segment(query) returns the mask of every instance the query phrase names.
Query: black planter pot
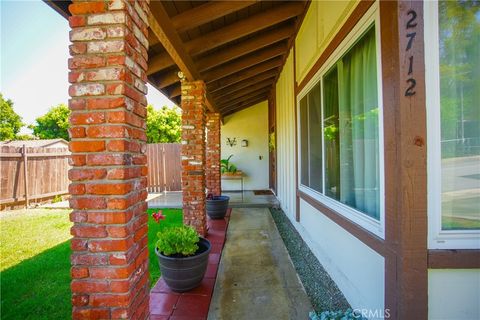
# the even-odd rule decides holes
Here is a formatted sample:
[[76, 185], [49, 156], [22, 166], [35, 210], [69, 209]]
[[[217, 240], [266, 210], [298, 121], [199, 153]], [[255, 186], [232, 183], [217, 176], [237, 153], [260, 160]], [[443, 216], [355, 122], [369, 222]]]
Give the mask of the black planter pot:
[[211, 250], [211, 243], [206, 239], [200, 237], [198, 244], [199, 248], [195, 255], [186, 257], [176, 257], [166, 256], [157, 251], [157, 247], [155, 250], [159, 263], [162, 277], [171, 290], [177, 292], [184, 292], [192, 289], [198, 286], [201, 282], [205, 274], [208, 264], [208, 256]]
[[206, 202], [206, 209], [208, 216], [212, 219], [222, 219], [225, 217], [228, 207], [229, 199], [231, 199], [227, 196], [214, 196], [213, 199], [207, 199]]

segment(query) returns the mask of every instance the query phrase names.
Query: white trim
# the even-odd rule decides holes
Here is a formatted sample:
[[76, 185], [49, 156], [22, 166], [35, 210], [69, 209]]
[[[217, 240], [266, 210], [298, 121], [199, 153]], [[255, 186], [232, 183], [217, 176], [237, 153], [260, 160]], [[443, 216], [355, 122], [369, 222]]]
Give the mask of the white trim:
[[[379, 221], [355, 209], [302, 184], [301, 179], [302, 166], [301, 155], [298, 164], [297, 178], [299, 189], [328, 207], [346, 217], [346, 218], [385, 240], [385, 193], [384, 154], [383, 105], [381, 63], [380, 19], [378, 7], [378, 2], [375, 2], [341, 43], [302, 90], [298, 93], [296, 102], [297, 108], [297, 143], [301, 147], [301, 129], [300, 102], [317, 83], [320, 83], [321, 89], [322, 122], [321, 124], [323, 128], [323, 77], [335, 64], [355, 43], [372, 24], [375, 24], [377, 63], [377, 78], [379, 118], [379, 175], [380, 173], [379, 192], [380, 210]], [[325, 193], [325, 172], [324, 145], [322, 142], [323, 190]]]
[[427, 184], [428, 194], [427, 198], [428, 204], [428, 249], [476, 249], [480, 248], [480, 230], [442, 230], [441, 213], [442, 209], [441, 204], [442, 195], [441, 166], [441, 130], [440, 100], [439, 49], [438, 1], [424, 1], [425, 48], [430, 48], [429, 54], [425, 56], [425, 74], [427, 121]]

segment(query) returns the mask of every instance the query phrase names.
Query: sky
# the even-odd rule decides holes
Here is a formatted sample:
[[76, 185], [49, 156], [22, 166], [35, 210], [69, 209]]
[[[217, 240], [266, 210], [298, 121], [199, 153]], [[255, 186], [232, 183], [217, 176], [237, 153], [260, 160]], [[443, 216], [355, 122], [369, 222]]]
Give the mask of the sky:
[[[68, 47], [70, 43], [68, 35], [70, 30], [68, 21], [41, 0], [22, 1], [18, 0], [0, 0], [0, 91], [5, 99], [13, 100], [15, 112], [21, 116], [26, 124], [34, 123], [36, 118], [46, 113], [50, 107], [68, 102], [68, 60], [69, 56]], [[147, 102], [157, 108], [166, 105], [172, 107], [173, 103], [148, 84]], [[23, 128], [21, 133], [26, 133], [31, 130]]]

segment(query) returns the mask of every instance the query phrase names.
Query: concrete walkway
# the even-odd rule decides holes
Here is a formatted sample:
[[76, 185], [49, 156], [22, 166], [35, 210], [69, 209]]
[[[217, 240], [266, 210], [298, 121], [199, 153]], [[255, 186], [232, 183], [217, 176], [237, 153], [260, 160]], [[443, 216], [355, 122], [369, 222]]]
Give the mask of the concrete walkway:
[[[226, 195], [230, 197], [229, 206], [230, 208], [241, 207], [280, 207], [277, 198], [273, 195], [255, 195], [253, 191], [245, 190], [242, 197], [242, 192], [229, 191], [222, 192], [222, 195]], [[182, 208], [182, 191], [168, 191], [170, 192], [158, 193], [156, 198], [149, 201], [147, 206], [150, 208]]]
[[217, 319], [273, 319], [308, 319], [308, 313], [313, 309], [293, 266], [286, 249], [268, 209], [264, 208], [235, 208], [232, 212], [227, 233], [227, 239], [222, 255], [212, 300], [209, 309], [208, 319], [212, 320]]

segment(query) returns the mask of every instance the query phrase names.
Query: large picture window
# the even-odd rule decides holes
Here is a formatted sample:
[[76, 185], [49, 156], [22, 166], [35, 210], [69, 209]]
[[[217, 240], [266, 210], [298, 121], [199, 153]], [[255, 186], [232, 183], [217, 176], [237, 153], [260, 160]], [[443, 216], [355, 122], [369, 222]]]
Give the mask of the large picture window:
[[300, 95], [299, 110], [300, 180], [300, 188], [318, 195], [319, 201], [337, 204], [345, 210], [357, 215], [362, 215], [379, 224], [381, 217], [382, 175], [380, 171], [381, 152], [379, 103], [377, 42], [375, 25], [370, 22], [355, 40], [338, 55], [337, 59], [330, 62], [311, 88]]
[[426, 76], [429, 147], [429, 203], [431, 248], [480, 248], [479, 232], [480, 228], [480, 50], [480, 4], [475, 1], [441, 1], [425, 4], [426, 20], [426, 47], [431, 47], [434, 53], [426, 61], [427, 78]]

